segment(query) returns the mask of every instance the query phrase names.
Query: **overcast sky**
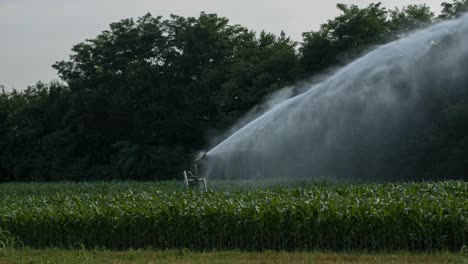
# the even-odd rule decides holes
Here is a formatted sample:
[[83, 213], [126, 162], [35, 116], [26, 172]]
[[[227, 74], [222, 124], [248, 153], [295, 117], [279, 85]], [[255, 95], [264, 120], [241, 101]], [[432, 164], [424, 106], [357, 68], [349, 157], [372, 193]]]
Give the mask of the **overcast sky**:
[[[319, 25], [339, 14], [336, 8], [336, 3], [356, 4], [360, 6], [365, 6], [374, 1], [362, 0], [288, 0], [238, 0], [234, 1], [222, 0], [172, 0], [168, 1], [154, 0], [23, 0], [0, 0], [0, 83], [9, 88], [22, 89], [41, 80], [46, 82], [56, 79], [56, 71], [50, 67], [56, 61], [68, 58], [72, 46], [86, 39], [92, 38], [107, 28], [110, 23], [125, 18], [142, 16], [148, 12], [166, 17], [171, 13], [183, 16], [197, 16], [202, 11], [213, 13], [229, 18], [232, 24], [240, 24], [257, 31], [264, 30], [278, 34], [282, 29], [295, 40], [300, 41], [302, 32], [318, 29]], [[427, 3], [437, 14], [440, 10], [440, 4], [443, 0], [380, 0], [387, 8], [400, 7], [405, 5]]]

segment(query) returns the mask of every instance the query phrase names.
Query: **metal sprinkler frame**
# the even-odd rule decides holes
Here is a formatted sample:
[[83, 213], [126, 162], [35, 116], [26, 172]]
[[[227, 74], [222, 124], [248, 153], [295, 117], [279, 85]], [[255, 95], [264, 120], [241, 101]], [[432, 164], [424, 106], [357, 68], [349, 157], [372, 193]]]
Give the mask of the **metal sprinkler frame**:
[[193, 168], [193, 172], [190, 170], [185, 170], [183, 171], [184, 181], [184, 185], [185, 185], [187, 189], [191, 189], [193, 190], [202, 188], [202, 192], [207, 190], [207, 181], [206, 177], [202, 176], [203, 164], [203, 163], [206, 159], [206, 153], [204, 153], [200, 155], [194, 160]]

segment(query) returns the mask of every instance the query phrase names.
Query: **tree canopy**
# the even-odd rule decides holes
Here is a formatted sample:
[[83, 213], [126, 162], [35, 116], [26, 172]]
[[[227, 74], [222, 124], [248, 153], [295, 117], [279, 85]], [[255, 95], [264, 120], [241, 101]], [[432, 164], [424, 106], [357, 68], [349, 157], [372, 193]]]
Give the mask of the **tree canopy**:
[[[0, 96], [0, 181], [131, 179], [135, 180], [170, 179], [179, 177], [181, 169], [188, 166], [195, 152], [209, 145], [211, 139], [222, 134], [249, 110], [274, 91], [351, 60], [374, 46], [402, 37], [408, 32], [441, 20], [455, 18], [467, 9], [467, 1], [456, 0], [451, 3], [444, 3], [441, 15], [437, 18], [427, 5], [409, 5], [402, 9], [388, 10], [379, 3], [362, 8], [355, 5], [337, 5], [342, 14], [322, 25], [319, 30], [304, 33], [302, 43], [297, 43], [283, 33], [254, 32], [243, 26], [230, 24], [228, 19], [214, 14], [201, 13], [198, 17], [184, 17], [173, 15], [167, 19], [149, 14], [136, 19], [125, 19], [111, 24], [109, 28], [95, 37], [73, 46], [70, 57], [53, 65], [62, 81], [48, 84], [39, 83], [23, 91], [1, 91]], [[453, 126], [468, 113], [466, 104], [461, 101], [440, 115], [442, 125]], [[454, 161], [466, 159], [468, 151], [467, 139], [456, 139], [461, 148], [442, 157]], [[442, 145], [445, 141], [445, 130], [437, 130]], [[455, 126], [462, 135], [467, 135], [465, 126]], [[457, 163], [455, 173], [468, 168]]]

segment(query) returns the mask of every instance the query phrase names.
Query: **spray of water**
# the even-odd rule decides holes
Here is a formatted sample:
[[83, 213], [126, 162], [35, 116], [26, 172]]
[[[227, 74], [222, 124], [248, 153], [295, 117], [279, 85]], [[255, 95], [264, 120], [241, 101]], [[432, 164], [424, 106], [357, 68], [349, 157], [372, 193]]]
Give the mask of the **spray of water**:
[[357, 177], [370, 179], [389, 174], [398, 175], [401, 164], [401, 145], [410, 144], [405, 139], [411, 140], [417, 132], [431, 123], [431, 105], [440, 93], [461, 93], [449, 87], [460, 87], [460, 83], [468, 83], [466, 71], [468, 64], [468, 15], [459, 19], [437, 24], [399, 40], [377, 48], [360, 58], [339, 70], [318, 84], [310, 84], [303, 92], [294, 95], [289, 88], [272, 98], [263, 114], [245, 119], [235, 126], [226, 139], [207, 152], [206, 172], [208, 177], [216, 179], [254, 179], [277, 178], [281, 179], [308, 178], [312, 179], [333, 178], [352, 180]]

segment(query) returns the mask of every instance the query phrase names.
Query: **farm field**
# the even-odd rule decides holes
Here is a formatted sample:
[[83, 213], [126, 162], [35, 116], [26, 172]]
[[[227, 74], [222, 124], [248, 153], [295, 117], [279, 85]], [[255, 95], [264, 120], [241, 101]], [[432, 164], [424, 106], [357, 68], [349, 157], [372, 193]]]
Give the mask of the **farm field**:
[[69, 264], [76, 263], [162, 263], [160, 264], [171, 263], [254, 263], [358, 263], [362, 264], [373, 263], [385, 264], [402, 263], [422, 264], [431, 263], [467, 263], [468, 258], [467, 254], [455, 253], [415, 254], [406, 253], [380, 254], [345, 254], [306, 252], [253, 252], [203, 252], [199, 253], [181, 250], [169, 250], [163, 251], [141, 250], [116, 251], [100, 250], [73, 250], [51, 249], [38, 250], [28, 249], [21, 250], [12, 250], [0, 252], [0, 263], [65, 263]]
[[75, 249], [80, 248], [122, 250], [133, 248], [149, 248], [157, 250], [179, 249], [199, 251], [224, 250], [262, 251], [266, 250], [324, 252], [397, 252], [401, 251], [422, 252], [460, 252], [467, 249], [468, 235], [468, 183], [456, 181], [434, 183], [370, 184], [267, 184], [261, 187], [244, 187], [229, 182], [212, 184], [213, 190], [202, 192], [185, 191], [180, 182], [150, 183], [121, 182], [111, 183], [48, 183], [0, 184], [0, 241], [4, 248], [54, 248]]

